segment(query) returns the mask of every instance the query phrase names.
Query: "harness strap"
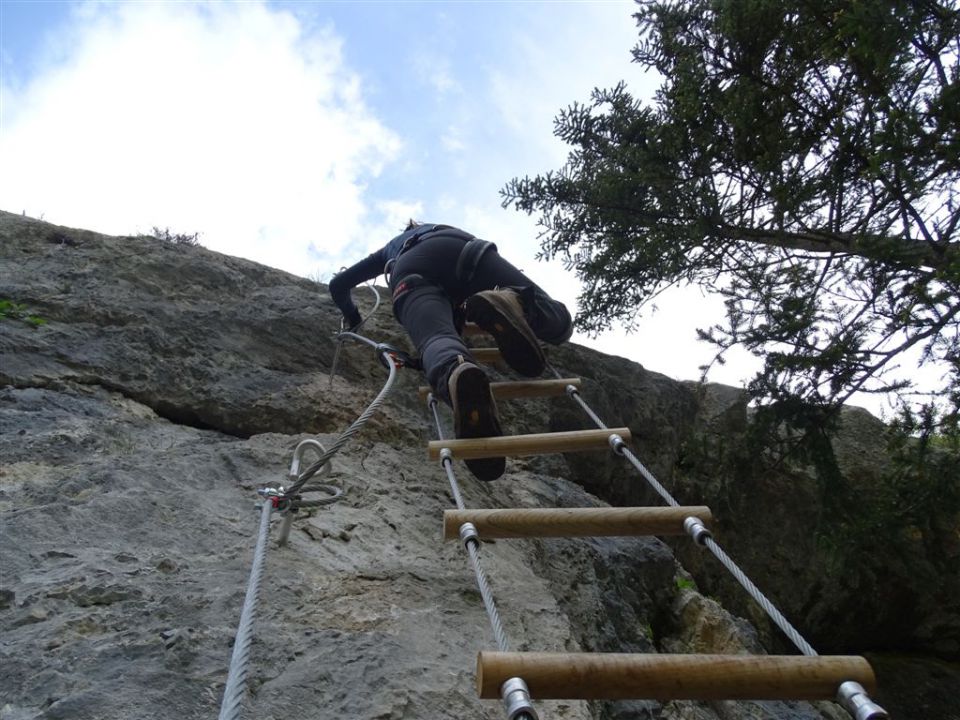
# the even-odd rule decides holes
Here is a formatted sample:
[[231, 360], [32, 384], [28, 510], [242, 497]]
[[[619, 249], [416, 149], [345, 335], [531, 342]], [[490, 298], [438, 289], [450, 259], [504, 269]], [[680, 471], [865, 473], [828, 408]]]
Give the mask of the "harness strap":
[[406, 239], [396, 256], [386, 262], [383, 273], [388, 284], [390, 284], [393, 267], [400, 256], [410, 249], [415, 246], [428, 235], [433, 232], [448, 229], [456, 229], [452, 226], [439, 224], [419, 225], [414, 233]]
[[462, 287], [466, 288], [472, 280], [480, 261], [485, 253], [490, 250], [496, 250], [496, 245], [492, 242], [477, 238], [472, 238], [465, 245], [459, 255], [456, 266], [455, 275], [457, 281]]

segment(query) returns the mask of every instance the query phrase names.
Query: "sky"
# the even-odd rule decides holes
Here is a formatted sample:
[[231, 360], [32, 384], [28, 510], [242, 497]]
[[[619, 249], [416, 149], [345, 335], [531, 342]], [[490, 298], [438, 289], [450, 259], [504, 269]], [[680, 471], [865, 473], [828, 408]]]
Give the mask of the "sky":
[[[660, 79], [630, 61], [637, 37], [632, 0], [456, 2], [452, 1], [237, 2], [0, 0], [0, 208], [59, 224], [118, 235], [148, 233], [155, 227], [198, 236], [204, 247], [324, 281], [390, 240], [410, 218], [454, 225], [496, 243], [504, 256], [574, 310], [580, 283], [560, 262], [538, 262], [538, 219], [501, 206], [500, 190], [513, 178], [560, 169], [570, 149], [553, 135], [554, 117], [571, 103], [589, 101], [591, 90], [624, 81], [635, 95], [651, 99]], [[667, 292], [629, 335], [619, 328], [594, 338], [577, 333], [572, 340], [631, 360], [678, 380], [696, 380], [714, 352], [696, 338], [696, 328], [723, 321], [723, 303], [694, 289]], [[754, 374], [759, 362], [741, 352], [710, 373], [710, 380], [740, 386]]]

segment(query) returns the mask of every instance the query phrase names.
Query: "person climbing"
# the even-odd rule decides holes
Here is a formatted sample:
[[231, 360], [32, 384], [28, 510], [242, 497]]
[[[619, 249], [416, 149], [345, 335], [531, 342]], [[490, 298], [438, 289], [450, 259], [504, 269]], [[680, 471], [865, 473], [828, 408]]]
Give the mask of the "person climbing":
[[[499, 254], [495, 244], [448, 225], [426, 224], [411, 220], [403, 232], [372, 254], [334, 276], [328, 285], [331, 297], [343, 314], [345, 327], [355, 331], [363, 322], [351, 295], [352, 288], [385, 273], [392, 294], [394, 315], [405, 329], [418, 350], [426, 377], [436, 397], [452, 406], [456, 438], [494, 437], [502, 435], [497, 409], [486, 373], [478, 366], [457, 329], [466, 320], [474, 322], [493, 336], [507, 365], [527, 378], [541, 375], [546, 363], [538, 339], [556, 346], [570, 339], [573, 321], [565, 305], [551, 297]], [[505, 457], [466, 460], [467, 466], [479, 480], [495, 480], [505, 472]]]

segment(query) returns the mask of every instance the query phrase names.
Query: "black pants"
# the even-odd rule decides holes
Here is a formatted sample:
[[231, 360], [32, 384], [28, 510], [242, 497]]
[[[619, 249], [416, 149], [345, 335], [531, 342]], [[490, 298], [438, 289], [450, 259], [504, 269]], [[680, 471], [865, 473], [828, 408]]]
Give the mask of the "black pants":
[[454, 309], [470, 295], [497, 287], [509, 287], [521, 293], [526, 319], [537, 338], [552, 344], [559, 344], [569, 339], [572, 331], [572, 318], [563, 303], [552, 299], [518, 269], [499, 255], [496, 249], [491, 249], [483, 254], [469, 282], [464, 284], [456, 276], [457, 261], [463, 248], [473, 236], [452, 229], [426, 238], [398, 258], [391, 276], [391, 287], [396, 288], [394, 307], [395, 315], [407, 331], [421, 356], [427, 378], [436, 396], [449, 403], [447, 380], [459, 354], [472, 361], [472, 356], [457, 331], [454, 320]]

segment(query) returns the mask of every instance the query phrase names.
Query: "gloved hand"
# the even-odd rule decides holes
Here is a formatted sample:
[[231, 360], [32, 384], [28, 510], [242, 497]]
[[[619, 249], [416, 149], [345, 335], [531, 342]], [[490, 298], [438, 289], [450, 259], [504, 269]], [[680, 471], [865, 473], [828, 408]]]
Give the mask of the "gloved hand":
[[343, 326], [351, 332], [354, 332], [359, 329], [363, 322], [363, 319], [359, 311], [354, 307], [351, 312], [344, 314], [343, 322]]

